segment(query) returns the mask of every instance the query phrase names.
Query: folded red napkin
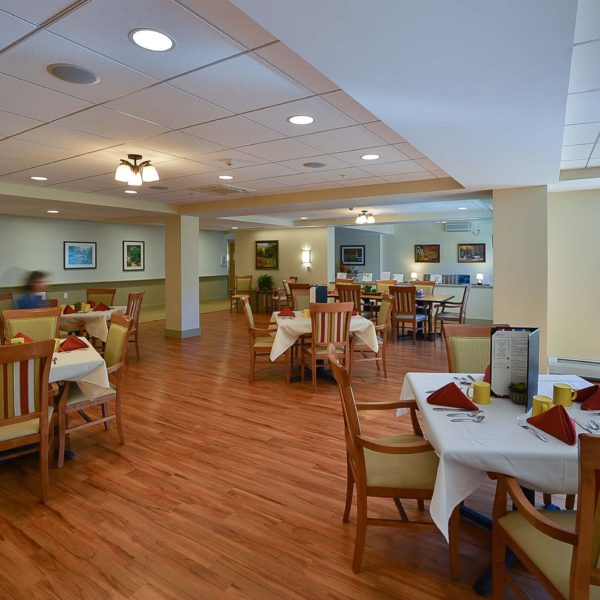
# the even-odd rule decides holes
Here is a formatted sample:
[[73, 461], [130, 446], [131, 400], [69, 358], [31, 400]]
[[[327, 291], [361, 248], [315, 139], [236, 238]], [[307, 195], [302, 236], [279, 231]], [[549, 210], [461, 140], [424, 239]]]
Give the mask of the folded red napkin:
[[575, 399], [576, 402], [582, 402], [581, 409], [584, 410], [600, 410], [600, 385], [592, 385], [577, 391], [577, 395]]
[[577, 440], [575, 424], [562, 405], [556, 405], [551, 409], [536, 416], [528, 418], [527, 422], [533, 426], [547, 433], [569, 445], [575, 445]]
[[478, 407], [466, 396], [454, 382], [451, 382], [429, 395], [427, 399], [428, 404], [458, 408], [463, 408], [477, 411]]
[[107, 311], [111, 308], [103, 303], [99, 303], [95, 305], [93, 309], [95, 311]]
[[86, 343], [75, 336], [71, 335], [66, 338], [62, 343], [61, 341], [59, 352], [68, 352], [88, 347]]
[[485, 370], [484, 374], [483, 379], [484, 382], [491, 383], [491, 365], [488, 365]]
[[287, 306], [279, 312], [278, 315], [282, 317], [294, 317], [295, 315], [294, 311], [289, 307]]
[[66, 305], [63, 311], [63, 314], [72, 314], [76, 312], [73, 306], [69, 305]]
[[96, 302], [92, 300], [91, 299], [88, 303], [92, 309], [96, 306]]
[[22, 338], [24, 341], [24, 343], [32, 343], [33, 341], [34, 340], [25, 334], [20, 332], [19, 332], [12, 336], [12, 338]]

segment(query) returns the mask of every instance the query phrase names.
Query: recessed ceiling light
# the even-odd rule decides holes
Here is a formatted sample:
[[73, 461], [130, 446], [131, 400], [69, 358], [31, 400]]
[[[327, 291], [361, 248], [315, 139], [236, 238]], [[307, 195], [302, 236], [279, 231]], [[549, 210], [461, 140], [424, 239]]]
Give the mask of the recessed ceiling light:
[[48, 178], [44, 176], [31, 176], [30, 178], [31, 180], [40, 181], [47, 181]]
[[297, 116], [292, 116], [287, 119], [291, 124], [298, 125], [306, 125], [310, 124], [314, 122], [314, 118], [311, 117], [306, 115], [295, 115]]
[[100, 77], [94, 72], [89, 69], [75, 65], [63, 63], [56, 63], [47, 66], [47, 70], [50, 74], [59, 79], [68, 83], [83, 85], [92, 85], [96, 84], [100, 81]]
[[302, 220], [306, 220], [309, 218], [305, 216], [301, 216], [300, 219]]
[[234, 179], [234, 177], [230, 175], [219, 175], [218, 178], [222, 180], [230, 180]]
[[380, 158], [380, 155], [376, 154], [365, 154], [361, 156], [361, 159], [366, 160], [376, 160]]
[[234, 230], [237, 230], [238, 228], [238, 226], [232, 226], [233, 231]]
[[50, 214], [57, 214], [60, 212], [57, 210], [47, 210], [46, 212]]
[[302, 164], [304, 165], [302, 166], [309, 168], [321, 168], [326, 166], [326, 164], [321, 162], [307, 162]]
[[467, 207], [459, 207], [458, 210], [467, 210]]
[[169, 36], [157, 31], [149, 29], [139, 29], [131, 32], [129, 36], [132, 42], [144, 49], [157, 52], [162, 52], [170, 50], [174, 45], [174, 41]]
[[131, 190], [128, 189], [124, 190], [124, 193], [129, 194], [135, 194], [139, 193], [135, 190]]

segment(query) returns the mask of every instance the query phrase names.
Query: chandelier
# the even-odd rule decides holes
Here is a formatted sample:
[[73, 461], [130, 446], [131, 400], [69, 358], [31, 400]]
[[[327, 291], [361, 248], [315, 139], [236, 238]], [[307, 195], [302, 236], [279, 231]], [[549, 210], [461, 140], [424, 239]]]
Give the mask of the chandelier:
[[151, 182], [159, 180], [159, 176], [155, 167], [151, 165], [149, 160], [138, 163], [142, 159], [142, 155], [136, 154], [128, 154], [129, 161], [122, 159], [115, 172], [115, 180], [126, 183], [130, 186], [141, 186], [143, 182]]
[[366, 210], [362, 210], [360, 214], [356, 217], [355, 222], [355, 223], [359, 225], [368, 224], [373, 224], [375, 223], [375, 219], [372, 213], [370, 213]]

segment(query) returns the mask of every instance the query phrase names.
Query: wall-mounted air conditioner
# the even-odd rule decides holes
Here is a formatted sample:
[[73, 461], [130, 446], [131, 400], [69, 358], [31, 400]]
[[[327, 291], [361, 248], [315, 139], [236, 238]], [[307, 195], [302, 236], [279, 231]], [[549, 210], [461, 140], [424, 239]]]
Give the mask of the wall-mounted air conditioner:
[[600, 380], [600, 361], [557, 357], [549, 357], [548, 362], [549, 372], [552, 374], [563, 374], [567, 375], [572, 374], [588, 379]]
[[472, 223], [469, 221], [455, 221], [453, 222], [449, 222], [445, 224], [445, 232], [472, 232]]

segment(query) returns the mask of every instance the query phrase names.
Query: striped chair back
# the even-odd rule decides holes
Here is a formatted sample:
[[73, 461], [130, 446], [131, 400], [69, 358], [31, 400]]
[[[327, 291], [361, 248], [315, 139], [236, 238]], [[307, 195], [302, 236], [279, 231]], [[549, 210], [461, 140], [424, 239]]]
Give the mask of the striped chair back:
[[125, 314], [131, 317], [133, 322], [133, 327], [137, 328], [139, 321], [139, 316], [142, 302], [144, 296], [144, 292], [130, 292], [128, 296], [128, 302], [126, 312]]
[[116, 288], [87, 288], [86, 291], [87, 304], [91, 301], [95, 302], [97, 304], [103, 303], [107, 306], [113, 306], [116, 293]]
[[397, 314], [408, 315], [416, 314], [416, 287], [405, 285], [403, 286], [390, 286], [389, 293], [393, 296], [395, 305], [395, 310]]
[[28, 309], [5, 310], [1, 312], [5, 330], [5, 337], [8, 341], [18, 333], [23, 333], [28, 336], [35, 342], [46, 340], [58, 337], [59, 333], [59, 320], [62, 310], [59, 306], [52, 308]]
[[303, 310], [309, 308], [310, 300], [310, 283], [290, 283], [288, 284], [290, 289], [292, 302], [292, 310]]
[[361, 284], [346, 283], [344, 284], [336, 284], [336, 290], [338, 294], [339, 302], [352, 302], [355, 310], [360, 312], [361, 308]]
[[312, 325], [312, 339], [314, 345], [322, 346], [326, 346], [331, 343], [337, 346], [349, 344], [349, 331], [353, 308], [352, 302], [341, 302], [330, 304], [314, 303], [310, 305], [310, 309]]

